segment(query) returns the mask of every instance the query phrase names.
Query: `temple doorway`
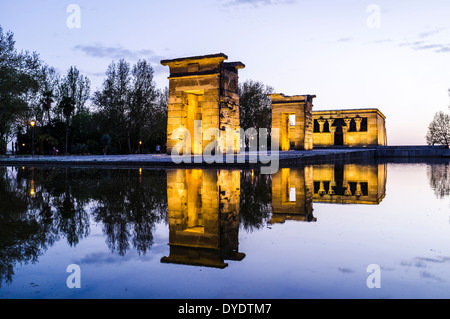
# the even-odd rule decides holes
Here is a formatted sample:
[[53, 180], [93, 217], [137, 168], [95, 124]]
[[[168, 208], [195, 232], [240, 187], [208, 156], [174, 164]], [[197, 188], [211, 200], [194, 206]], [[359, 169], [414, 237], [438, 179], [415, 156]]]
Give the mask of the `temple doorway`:
[[337, 146], [343, 146], [344, 144], [344, 137], [343, 126], [345, 126], [346, 125], [343, 119], [337, 119], [334, 121], [334, 125], [336, 128], [336, 130], [334, 134], [334, 145]]

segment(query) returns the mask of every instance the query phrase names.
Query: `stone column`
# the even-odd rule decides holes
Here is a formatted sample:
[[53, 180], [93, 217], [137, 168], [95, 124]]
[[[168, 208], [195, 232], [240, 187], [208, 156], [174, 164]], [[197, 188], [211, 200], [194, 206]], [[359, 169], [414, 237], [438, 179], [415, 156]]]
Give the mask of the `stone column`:
[[321, 118], [322, 119], [319, 119], [317, 120], [319, 124], [319, 130], [321, 134], [323, 131], [324, 125], [326, 122], [326, 120]]
[[335, 120], [333, 119], [327, 119], [329, 126], [330, 132], [331, 130], [331, 128]]
[[361, 124], [362, 118], [358, 117], [354, 118], [354, 119], [356, 123], [356, 130], [359, 132], [361, 128]]
[[346, 189], [344, 192], [344, 195], [347, 196], [351, 196], [352, 194], [350, 189], [350, 185], [348, 184], [344, 186]]
[[343, 137], [343, 144], [346, 145], [347, 145], [347, 133], [349, 128], [348, 126], [344, 126], [342, 127]]
[[332, 187], [332, 182], [330, 182], [328, 193], [328, 195], [334, 195], [335, 193]]
[[321, 196], [327, 193], [324, 187], [324, 185], [323, 181], [320, 181], [320, 187], [318, 193], [320, 196]]
[[349, 118], [344, 118], [344, 121], [346, 125], [348, 131], [350, 129], [350, 125], [351, 119]]
[[333, 126], [334, 127], [330, 126], [331, 141], [331, 145], [334, 145], [335, 143], [335, 136], [336, 128], [337, 127]]
[[361, 185], [361, 183], [359, 182], [357, 182], [357, 188], [356, 186], [355, 196], [359, 197], [362, 196]]

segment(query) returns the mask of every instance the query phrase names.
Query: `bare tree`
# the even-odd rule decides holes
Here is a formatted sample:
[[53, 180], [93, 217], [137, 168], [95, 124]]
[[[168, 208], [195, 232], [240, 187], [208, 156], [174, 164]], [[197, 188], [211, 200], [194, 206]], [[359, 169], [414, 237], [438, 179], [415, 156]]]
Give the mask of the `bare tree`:
[[428, 130], [426, 137], [426, 142], [430, 145], [440, 144], [450, 146], [450, 116], [441, 111], [436, 112], [432, 121], [429, 125]]

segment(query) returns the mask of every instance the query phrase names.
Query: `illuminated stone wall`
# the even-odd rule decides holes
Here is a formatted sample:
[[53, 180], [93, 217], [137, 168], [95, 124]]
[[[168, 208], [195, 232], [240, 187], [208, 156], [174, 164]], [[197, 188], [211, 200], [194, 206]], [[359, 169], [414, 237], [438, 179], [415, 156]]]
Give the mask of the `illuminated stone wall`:
[[161, 262], [172, 263], [178, 263], [223, 268], [228, 265], [223, 260], [241, 260], [246, 255], [238, 252], [239, 211], [240, 199], [240, 170], [212, 170], [190, 169], [168, 169], [167, 177], [168, 211], [170, 256], [161, 258]]
[[313, 202], [332, 203], [357, 204], [379, 204], [384, 197], [386, 189], [386, 164], [371, 165], [353, 164], [326, 164], [322, 165], [312, 165], [313, 177]]
[[273, 175], [272, 176], [272, 216], [271, 223], [281, 223], [287, 220], [312, 221], [317, 220], [313, 217], [312, 196], [312, 170], [310, 165], [302, 168], [283, 168]]
[[387, 146], [387, 141], [385, 121], [385, 116], [377, 109], [357, 109], [353, 110], [317, 111], [312, 111], [313, 125], [313, 141], [314, 147], [345, 146], [361, 147], [372, 146]]
[[[279, 129], [279, 140], [280, 150], [285, 151], [292, 149], [299, 150], [310, 150], [313, 148], [312, 129], [312, 99], [316, 97], [313, 95], [308, 95], [286, 96], [282, 94], [271, 94], [270, 96], [272, 100], [272, 129]], [[294, 120], [290, 122], [290, 116], [295, 116]]]
[[[172, 140], [172, 134], [175, 129], [185, 128], [190, 132], [191, 140], [182, 151], [185, 154], [201, 154], [206, 146], [212, 141], [216, 140], [219, 145], [219, 152], [225, 152], [231, 148], [235, 154], [240, 151], [239, 138], [240, 123], [239, 118], [238, 69], [246, 67], [240, 62], [223, 62], [229, 58], [224, 53], [217, 54], [168, 60], [162, 60], [161, 64], [170, 67], [167, 136], [167, 154], [171, 153], [172, 149], [179, 140]], [[209, 128], [220, 129], [223, 134], [227, 129], [235, 132], [227, 137], [227, 144], [223, 139], [215, 138], [214, 136], [208, 137], [203, 133]], [[201, 125], [195, 128], [195, 121], [201, 121]], [[176, 139], [180, 138], [177, 133]]]

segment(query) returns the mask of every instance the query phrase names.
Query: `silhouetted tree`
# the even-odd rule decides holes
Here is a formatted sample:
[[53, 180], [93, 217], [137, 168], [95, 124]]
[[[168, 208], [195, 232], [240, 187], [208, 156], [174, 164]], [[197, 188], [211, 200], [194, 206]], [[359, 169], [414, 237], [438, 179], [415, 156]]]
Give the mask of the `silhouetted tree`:
[[115, 143], [117, 143], [119, 151], [123, 151], [121, 146], [126, 142], [128, 153], [132, 153], [138, 148], [138, 141], [142, 140], [145, 136], [150, 136], [157, 133], [153, 126], [162, 123], [156, 122], [164, 119], [159, 106], [159, 100], [160, 94], [153, 79], [154, 72], [152, 66], [145, 60], [139, 60], [131, 69], [129, 64], [123, 58], [116, 63], [113, 61], [108, 67], [102, 89], [94, 93], [93, 102], [99, 107], [99, 112], [105, 119], [105, 130], [112, 138]]
[[[271, 99], [268, 94], [273, 93], [273, 88], [264, 84], [261, 82], [250, 80], [248, 80], [239, 85], [239, 94], [240, 124], [242, 129], [246, 130], [250, 128], [255, 128], [258, 133], [260, 128], [267, 129], [268, 135], [267, 137], [270, 142], [271, 134]], [[248, 147], [248, 141], [247, 139], [245, 142]]]
[[254, 128], [265, 128], [270, 129], [271, 125], [271, 100], [269, 94], [273, 93], [273, 88], [264, 84], [261, 82], [250, 80], [248, 80], [239, 85], [240, 122], [243, 129]]
[[450, 116], [441, 111], [436, 112], [432, 121], [429, 125], [428, 130], [426, 137], [426, 140], [429, 145], [441, 144], [449, 146], [450, 144]]
[[15, 47], [15, 42], [13, 32], [4, 33], [0, 25], [0, 154], [5, 153], [8, 139], [13, 132], [22, 127], [24, 118], [30, 119], [30, 100], [36, 96], [39, 89], [39, 74], [41, 62], [37, 53], [22, 52], [18, 52]]
[[87, 76], [83, 76], [77, 68], [72, 65], [68, 70], [66, 75], [61, 79], [59, 86], [59, 96], [61, 100], [64, 97], [69, 97], [73, 99], [74, 103], [74, 108], [75, 114], [85, 111], [86, 103], [90, 97], [90, 81]]
[[65, 154], [68, 154], [68, 134], [70, 122], [70, 118], [75, 107], [75, 100], [71, 97], [67, 96], [63, 96], [61, 99], [59, 106], [63, 111], [63, 113], [66, 119], [65, 123]]
[[123, 58], [116, 63], [114, 61], [110, 63], [106, 72], [106, 76], [101, 90], [95, 92], [93, 98], [93, 102], [99, 109], [99, 114], [106, 120], [102, 123], [104, 132], [107, 132], [117, 144], [120, 151], [122, 148], [122, 142], [124, 137], [124, 132], [127, 132], [127, 115], [129, 107], [129, 103], [131, 87], [130, 69], [129, 65]]
[[43, 109], [47, 112], [48, 120], [49, 125], [51, 121], [50, 109], [51, 110], [52, 103], [54, 102], [53, 97], [53, 91], [45, 91], [43, 95], [42, 101], [42, 105]]

